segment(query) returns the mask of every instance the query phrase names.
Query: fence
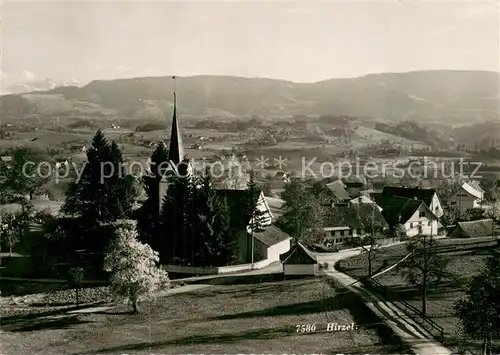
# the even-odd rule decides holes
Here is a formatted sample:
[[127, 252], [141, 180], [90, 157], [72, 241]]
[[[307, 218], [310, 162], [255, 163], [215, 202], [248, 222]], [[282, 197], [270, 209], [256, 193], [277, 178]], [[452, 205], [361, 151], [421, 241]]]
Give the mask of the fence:
[[197, 267], [174, 265], [162, 265], [162, 267], [165, 271], [173, 273], [185, 274], [202, 275], [211, 275], [224, 274], [236, 272], [248, 271], [261, 269], [269, 265], [274, 262], [268, 259], [265, 259], [255, 263], [232, 265], [234, 266], [214, 267]]
[[[422, 314], [421, 310], [418, 309], [404, 300], [398, 300], [397, 303], [392, 303], [402, 311], [408, 315], [412, 320], [419, 324], [430, 333], [441, 341], [444, 337], [444, 329], [428, 317]], [[361, 283], [368, 288], [378, 293], [386, 299], [389, 298], [389, 292], [388, 288], [382, 285], [373, 279], [369, 278], [364, 278], [366, 279], [361, 280]], [[432, 329], [429, 332], [428, 328]], [[404, 307], [400, 307], [401, 304]], [[411, 312], [407, 311], [410, 310]]]

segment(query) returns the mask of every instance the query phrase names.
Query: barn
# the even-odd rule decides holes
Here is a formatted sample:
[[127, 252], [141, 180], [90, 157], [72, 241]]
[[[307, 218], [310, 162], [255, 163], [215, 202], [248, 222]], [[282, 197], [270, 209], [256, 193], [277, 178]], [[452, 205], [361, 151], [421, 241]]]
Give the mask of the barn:
[[458, 222], [457, 225], [450, 235], [450, 238], [464, 238], [485, 237], [493, 235], [493, 221], [490, 219], [482, 219], [484, 220], [468, 221], [462, 222]]
[[310, 252], [301, 244], [297, 243], [291, 250], [281, 256], [281, 261], [283, 265], [283, 269], [284, 275], [309, 275], [313, 276], [319, 274], [319, 266], [315, 256]]

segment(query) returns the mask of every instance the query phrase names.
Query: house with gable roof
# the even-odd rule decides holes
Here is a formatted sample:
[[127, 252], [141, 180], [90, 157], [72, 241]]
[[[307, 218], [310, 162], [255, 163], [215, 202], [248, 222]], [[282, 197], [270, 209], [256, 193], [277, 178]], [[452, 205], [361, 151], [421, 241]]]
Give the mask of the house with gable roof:
[[379, 201], [382, 208], [382, 214], [390, 227], [393, 227], [399, 224], [403, 225], [408, 237], [411, 237], [417, 235], [437, 235], [440, 227], [439, 218], [428, 206], [425, 202], [416, 198], [408, 198], [396, 196], [383, 196]]
[[349, 194], [343, 181], [339, 180], [329, 183], [325, 185], [327, 193], [331, 198], [331, 202], [336, 205], [339, 204], [346, 204], [351, 198]]
[[484, 197], [484, 191], [481, 187], [477, 181], [469, 181], [463, 183], [459, 190], [452, 195], [449, 200], [450, 205], [457, 207], [460, 212], [463, 212], [469, 209], [477, 208], [481, 208]]
[[439, 218], [444, 214], [442, 204], [437, 194], [436, 190], [431, 188], [427, 189], [416, 187], [408, 188], [410, 187], [403, 187], [387, 186], [383, 188], [382, 194], [382, 198], [391, 197], [401, 197], [409, 199], [416, 199], [424, 202], [427, 206], [433, 213], [433, 214]]

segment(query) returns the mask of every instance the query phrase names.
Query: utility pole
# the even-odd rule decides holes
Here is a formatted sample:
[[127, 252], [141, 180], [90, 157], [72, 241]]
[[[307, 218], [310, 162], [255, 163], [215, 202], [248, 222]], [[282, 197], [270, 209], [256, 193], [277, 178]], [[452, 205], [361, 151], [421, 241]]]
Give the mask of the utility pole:
[[496, 223], [496, 210], [497, 190], [497, 186], [498, 180], [495, 180], [493, 184], [492, 193], [493, 206], [492, 207], [492, 238], [495, 239], [496, 239], [495, 231]]

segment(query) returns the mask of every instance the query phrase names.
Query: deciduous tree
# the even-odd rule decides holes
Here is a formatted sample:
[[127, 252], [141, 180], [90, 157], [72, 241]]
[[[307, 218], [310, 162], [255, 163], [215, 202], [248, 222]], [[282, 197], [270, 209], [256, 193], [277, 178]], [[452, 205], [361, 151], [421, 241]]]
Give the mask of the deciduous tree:
[[277, 223], [281, 229], [291, 235], [294, 239], [307, 244], [321, 235], [323, 224], [324, 211], [319, 201], [300, 180], [295, 179], [286, 185], [285, 189], [282, 194], [282, 198], [285, 202], [284, 207], [285, 213], [279, 218]]
[[136, 223], [131, 221], [126, 223], [117, 230], [117, 238], [111, 243], [109, 251], [105, 258], [104, 265], [104, 270], [110, 273], [111, 289], [115, 295], [127, 298], [132, 305], [134, 313], [138, 313], [138, 301], [141, 296], [151, 297], [160, 289], [169, 286], [169, 281], [167, 273], [158, 266], [159, 260], [159, 255], [149, 245], [141, 243], [137, 238]]
[[470, 282], [466, 291], [466, 298], [459, 300], [454, 307], [456, 315], [459, 319], [459, 323], [464, 333], [469, 337], [483, 340], [483, 345], [482, 354], [487, 355], [491, 354], [492, 339], [500, 338], [500, 304], [498, 300], [500, 299], [500, 263], [497, 257], [490, 257], [486, 263], [486, 268]]
[[425, 317], [427, 309], [427, 293], [430, 287], [435, 283], [452, 276], [446, 269], [449, 260], [441, 254], [439, 252], [436, 240], [432, 237], [424, 235], [420, 235], [412, 238], [407, 245], [407, 249], [410, 256], [397, 266], [409, 283], [415, 286], [420, 290], [422, 298], [422, 313]]

